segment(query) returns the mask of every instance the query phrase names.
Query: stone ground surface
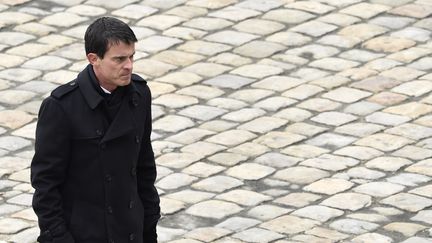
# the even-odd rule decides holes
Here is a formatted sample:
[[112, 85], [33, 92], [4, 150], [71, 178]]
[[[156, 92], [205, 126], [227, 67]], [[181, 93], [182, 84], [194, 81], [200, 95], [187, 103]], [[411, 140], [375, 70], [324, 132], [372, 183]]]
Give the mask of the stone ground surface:
[[52, 89], [73, 79], [86, 64], [82, 37], [87, 25], [99, 16], [110, 15], [124, 19], [132, 26], [138, 36], [135, 71], [148, 79], [153, 94], [154, 146], [159, 172], [157, 186], [160, 191], [163, 216], [159, 225], [159, 242], [233, 242], [350, 242], [379, 243], [383, 242], [432, 243], [432, 81], [432, 40], [432, 0], [147, 0], [0, 0], [0, 242], [35, 242], [38, 232], [36, 218], [30, 206], [33, 191], [29, 183], [29, 166], [33, 151], [34, 133], [39, 105]]

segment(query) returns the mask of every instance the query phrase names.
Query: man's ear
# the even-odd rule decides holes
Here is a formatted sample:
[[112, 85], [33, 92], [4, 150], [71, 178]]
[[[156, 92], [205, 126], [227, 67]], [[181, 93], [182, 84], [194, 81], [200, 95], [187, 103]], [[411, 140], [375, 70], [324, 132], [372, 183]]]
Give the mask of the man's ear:
[[99, 59], [99, 58], [96, 53], [88, 53], [87, 56], [87, 58], [90, 64], [94, 65], [97, 64], [97, 63]]

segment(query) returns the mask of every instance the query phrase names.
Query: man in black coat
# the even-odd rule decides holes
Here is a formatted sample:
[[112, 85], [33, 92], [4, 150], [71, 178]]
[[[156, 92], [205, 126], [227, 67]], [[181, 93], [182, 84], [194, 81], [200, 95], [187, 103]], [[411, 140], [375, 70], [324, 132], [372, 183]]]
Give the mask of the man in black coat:
[[160, 217], [159, 197], [154, 184], [156, 177], [156, 167], [150, 138], [151, 132], [151, 94], [146, 82], [137, 75], [132, 74], [136, 37], [128, 25], [114, 18], [103, 17], [98, 19], [89, 26], [85, 34], [85, 47], [89, 65], [72, 81], [55, 89], [43, 102], [40, 109], [36, 133], [35, 153], [31, 166], [31, 181], [35, 191], [33, 199], [33, 209], [38, 217], [41, 233], [37, 241], [43, 243], [150, 243], [157, 242], [156, 225]]

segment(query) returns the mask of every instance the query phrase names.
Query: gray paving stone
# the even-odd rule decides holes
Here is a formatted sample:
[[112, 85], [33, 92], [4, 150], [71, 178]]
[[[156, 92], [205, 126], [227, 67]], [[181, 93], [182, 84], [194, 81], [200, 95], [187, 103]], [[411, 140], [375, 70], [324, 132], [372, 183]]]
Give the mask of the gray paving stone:
[[198, 178], [181, 173], [173, 173], [163, 178], [156, 183], [156, 186], [163, 189], [167, 190], [171, 190], [175, 189], [189, 185], [198, 179]]
[[31, 226], [28, 222], [25, 221], [20, 219], [4, 218], [2, 219], [0, 219], [0, 233], [5, 234], [13, 234], [18, 232], [22, 230]]
[[188, 145], [187, 145], [180, 150], [183, 152], [190, 153], [194, 153], [199, 156], [202, 157], [204, 157], [226, 149], [226, 147], [212, 143], [210, 143], [201, 141], [196, 143]]
[[384, 226], [384, 229], [389, 231], [398, 232], [404, 235], [405, 236], [410, 237], [414, 235], [419, 231], [425, 229], [425, 227], [421, 225], [412, 223], [396, 222], [395, 222]]
[[319, 21], [340, 26], [346, 26], [351, 25], [360, 21], [360, 19], [356, 17], [350, 15], [339, 13], [341, 12], [334, 12], [336, 13], [331, 13], [318, 18]]
[[260, 15], [261, 13], [257, 11], [233, 6], [228, 6], [228, 7], [221, 9], [209, 14], [209, 16], [219, 18], [225, 19], [233, 21], [239, 21], [253, 17]]
[[9, 202], [7, 203], [13, 204], [25, 206], [30, 207], [32, 204], [32, 200], [33, 196], [32, 194], [24, 193], [25, 194], [20, 194], [16, 196], [12, 197], [6, 201]]
[[289, 167], [294, 165], [301, 160], [301, 159], [290, 156], [288, 156], [278, 153], [274, 152], [270, 152], [260, 156], [255, 159], [254, 161], [260, 164], [262, 164], [267, 166], [280, 168]]
[[348, 7], [343, 9], [339, 12], [351, 15], [365, 19], [368, 19], [388, 10], [392, 8], [391, 7], [383, 5], [366, 3], [360, 3]]
[[38, 77], [42, 74], [42, 72], [38, 70], [19, 68], [10, 68], [12, 69], [8, 69], [0, 71], [0, 78], [13, 81], [22, 82], [26, 82], [34, 79]]
[[119, 9], [112, 12], [113, 15], [126, 18], [136, 19], [140, 19], [144, 17], [148, 16], [158, 11], [158, 9], [150, 7], [137, 4], [130, 4], [132, 5], [127, 5]]
[[70, 62], [70, 61], [66, 59], [60, 57], [52, 56], [40, 56], [42, 57], [35, 58], [28, 61], [23, 64], [22, 67], [31, 69], [44, 70], [44, 71], [53, 70], [59, 69], [71, 63]]
[[194, 18], [195, 17], [206, 15], [208, 12], [208, 10], [204, 8], [197, 7], [191, 6], [179, 6], [171, 9], [166, 12], [167, 14], [174, 15], [185, 18], [190, 19]]
[[211, 161], [222, 165], [231, 166], [235, 165], [246, 160], [248, 157], [243, 155], [234, 153], [229, 153], [223, 152], [214, 155], [208, 158]]
[[[211, 31], [215, 30], [222, 29], [231, 25], [233, 25], [233, 23], [227, 20], [216, 18], [200, 17], [188, 21], [183, 24], [183, 25], [188, 27], [195, 28], [207, 31]], [[246, 36], [242, 35], [240, 35], [244, 38]], [[218, 37], [218, 35], [215, 36]], [[213, 41], [215, 40], [210, 40]]]
[[276, 32], [284, 28], [284, 25], [281, 24], [277, 22], [266, 20], [250, 19], [239, 23], [239, 24], [233, 26], [233, 28], [239, 31], [259, 35], [268, 35], [272, 33]]
[[37, 38], [33, 35], [19, 32], [9, 32], [5, 31], [0, 33], [0, 44], [3, 44], [11, 46], [16, 46], [28, 41]]
[[167, 153], [161, 156], [156, 159], [157, 164], [160, 165], [172, 168], [183, 168], [201, 159], [201, 157], [195, 154], [187, 153], [178, 153], [172, 152], [174, 153]]
[[431, 180], [431, 178], [427, 176], [413, 173], [403, 173], [387, 178], [386, 180], [390, 182], [408, 186], [417, 186], [425, 182], [427, 182]]
[[204, 84], [207, 84], [222, 88], [225, 88], [238, 89], [255, 81], [254, 79], [237, 76], [237, 75], [224, 74], [215, 77], [208, 80], [204, 81]]
[[281, 51], [285, 49], [285, 47], [279, 44], [271, 42], [261, 41], [253, 41], [234, 49], [233, 51], [238, 54], [249, 57], [256, 58], [262, 58], [270, 56], [277, 52]]
[[[387, 28], [376, 25], [370, 24], [366, 24], [360, 23], [362, 24], [355, 24], [344, 28], [339, 31], [338, 34], [345, 36], [356, 37], [361, 39], [362, 40], [367, 40], [371, 38], [384, 33], [388, 30]], [[376, 45], [379, 46], [379, 44]]]
[[345, 210], [357, 211], [358, 210], [367, 207], [371, 205], [372, 201], [371, 202], [372, 197], [367, 195], [356, 193], [346, 192], [348, 193], [340, 193], [333, 196], [325, 200], [321, 203], [320, 204], [322, 205]]
[[269, 242], [285, 237], [281, 234], [280, 234], [273, 232], [269, 230], [258, 228], [253, 228], [234, 234], [232, 237], [239, 239], [246, 242]]
[[35, 95], [35, 93], [29, 91], [15, 90], [7, 90], [5, 91], [0, 91], [0, 103], [8, 104], [9, 105], [16, 105], [24, 103], [29, 100], [33, 98]]
[[286, 215], [261, 224], [261, 227], [267, 229], [278, 232], [291, 235], [294, 234], [302, 232], [306, 230], [308, 230], [319, 224], [319, 222], [314, 220], [300, 218], [300, 217], [293, 216], [289, 215]]
[[270, 220], [285, 214], [291, 211], [291, 210], [284, 208], [272, 205], [268, 205], [264, 204], [263, 205], [259, 205], [255, 207], [248, 211], [247, 215], [256, 218], [260, 220]]
[[406, 240], [400, 243], [430, 243], [432, 242], [432, 238], [416, 237], [411, 237]]
[[271, 174], [275, 171], [275, 169], [270, 167], [254, 163], [243, 163], [241, 164], [233, 167], [227, 170], [225, 173], [230, 176], [244, 180], [258, 180]]
[[73, 6], [67, 9], [66, 11], [72, 13], [87, 16], [97, 16], [105, 14], [107, 11], [103, 8], [95, 6], [87, 5], [81, 4], [83, 5], [79, 5]]
[[213, 63], [196, 63], [183, 69], [183, 71], [195, 73], [201, 76], [203, 76], [212, 77], [223, 73], [232, 69], [231, 67], [224, 65]]
[[205, 35], [207, 33], [204, 31], [199, 30], [195, 29], [182, 27], [173, 27], [163, 31], [163, 35], [166, 36], [173, 37], [186, 40], [192, 40], [199, 39]]
[[308, 184], [330, 175], [328, 172], [316, 168], [312, 168], [301, 166], [296, 166], [292, 167], [277, 171], [274, 175], [274, 178], [279, 179], [293, 183], [298, 184]]
[[432, 152], [430, 149], [426, 149], [414, 146], [406, 146], [395, 152], [394, 151], [393, 155], [399, 157], [407, 158], [413, 160], [421, 160], [425, 159], [430, 158], [432, 157]]
[[314, 206], [308, 206], [304, 208], [298, 209], [291, 213], [291, 215], [298, 216], [304, 218], [308, 218], [314, 220], [316, 220], [321, 222], [325, 222], [333, 218], [338, 217], [344, 214], [343, 210], [333, 209], [328, 207], [316, 205]]
[[315, 235], [321, 237], [335, 241], [339, 241], [348, 238], [348, 235], [342, 233], [337, 231], [325, 228], [319, 227], [315, 227], [310, 230], [307, 230], [306, 233], [311, 235]]
[[331, 195], [345, 191], [349, 189], [354, 185], [353, 183], [346, 180], [334, 178], [326, 178], [319, 180], [310, 184], [303, 188], [305, 190], [310, 192], [324, 194]]
[[426, 159], [412, 165], [407, 168], [406, 167], [406, 171], [416, 173], [425, 175], [430, 176], [432, 176], [432, 171], [430, 168], [432, 164], [432, 159]]
[[355, 37], [342, 36], [338, 35], [332, 35], [330, 34], [323, 37], [319, 40], [317, 42], [321, 44], [335, 46], [335, 47], [346, 48], [351, 48], [361, 42], [361, 40]]
[[170, 15], [166, 15], [161, 14], [157, 15], [154, 15], [146, 17], [142, 19], [138, 22], [135, 24], [138, 26], [142, 26], [151, 28], [159, 30], [167, 30], [167, 29], [172, 27], [178, 25], [183, 22], [187, 20], [186, 19], [181, 17]]
[[376, 125], [377, 124], [365, 123], [360, 122], [358, 123], [351, 123], [335, 128], [335, 132], [344, 134], [348, 135], [352, 135], [360, 137], [365, 137], [365, 136], [373, 134], [380, 131], [384, 129], [384, 126]]
[[234, 31], [226, 30], [228, 31], [221, 31], [207, 36], [203, 39], [213, 42], [219, 42], [225, 44], [238, 46], [246, 43], [254, 39], [260, 38], [259, 37], [259, 36], [251, 34]]
[[296, 26], [290, 29], [292, 31], [297, 32], [308, 35], [314, 37], [318, 37], [335, 30], [337, 27], [333, 25], [314, 20], [307, 22]]
[[178, 114], [181, 115], [200, 120], [211, 120], [229, 111], [215, 107], [199, 105], [195, 105], [186, 108], [182, 110], [180, 110]]
[[211, 198], [216, 194], [211, 193], [198, 191], [190, 190], [184, 190], [170, 194], [166, 194], [165, 197], [170, 198], [187, 203], [192, 204], [194, 204]]
[[[200, 55], [178, 51], [163, 51], [151, 57], [154, 59], [171, 64], [177, 66], [182, 66], [182, 67], [190, 65], [199, 61], [203, 59], [204, 57]], [[143, 48], [149, 48], [148, 45], [144, 45], [145, 47]], [[162, 39], [161, 42], [163, 42]]]
[[198, 228], [191, 231], [184, 235], [185, 237], [195, 239], [206, 242], [213, 242], [213, 241], [231, 233], [231, 231], [230, 230], [213, 227], [205, 227], [203, 228]]
[[320, 3], [321, 2], [296, 2], [288, 4], [284, 7], [298, 9], [314, 13], [319, 14], [324, 14], [333, 10], [335, 7]]
[[227, 53], [222, 53], [214, 57], [212, 57], [207, 61], [217, 63], [234, 66], [241, 66], [246, 64], [250, 64], [252, 62], [250, 58], [241, 57], [241, 56], [235, 54], [229, 53], [225, 52]]
[[185, 117], [173, 115], [168, 115], [154, 122], [153, 128], [157, 130], [161, 130], [169, 132], [177, 132], [184, 129], [192, 127], [195, 123], [190, 119]]
[[197, 183], [193, 184], [192, 187], [193, 188], [198, 190], [202, 190], [212, 192], [219, 192], [219, 193], [224, 191], [230, 189], [243, 185], [243, 182], [237, 179], [231, 177], [219, 175], [216, 175], [197, 182]]
[[395, 194], [400, 192], [405, 189], [405, 187], [401, 185], [391, 183], [387, 182], [371, 182], [369, 183], [363, 184], [353, 189], [353, 191], [360, 193], [366, 194], [375, 197], [387, 197]]
[[3, 136], [1, 137], [0, 138], [0, 148], [10, 151], [15, 151], [31, 145], [31, 141], [19, 137], [13, 136]]
[[411, 218], [411, 220], [416, 221], [424, 222], [425, 223], [430, 224], [431, 222], [432, 211], [430, 210], [421, 210], [423, 211], [419, 211], [415, 216]]
[[197, 162], [186, 168], [181, 172], [200, 177], [208, 177], [212, 175], [216, 174], [226, 169], [226, 168], [221, 166], [217, 166], [201, 162]]
[[231, 152], [240, 154], [245, 155], [249, 157], [255, 157], [263, 154], [270, 151], [271, 149], [268, 147], [267, 146], [256, 143], [256, 141], [252, 141], [254, 142], [247, 142], [230, 149], [228, 149], [228, 152]]
[[397, 149], [406, 145], [412, 142], [412, 140], [403, 137], [382, 133], [377, 133], [379, 134], [374, 134], [363, 138], [354, 143], [357, 145], [366, 146], [371, 146], [371, 145], [380, 150], [385, 151], [391, 151]]
[[305, 84], [303, 84], [288, 90], [281, 95], [291, 98], [302, 100], [306, 99], [319, 93], [324, 90], [323, 88], [313, 85]]
[[264, 202], [272, 199], [273, 198], [259, 193], [247, 190], [237, 189], [235, 189], [217, 196], [214, 198], [232, 202], [244, 206], [255, 206]]
[[220, 219], [233, 214], [237, 213], [242, 210], [242, 208], [236, 204], [217, 200], [208, 200], [210, 201], [206, 201], [198, 203], [192, 206], [186, 210], [186, 213], [197, 216], [208, 218], [213, 218]]
[[330, 224], [330, 227], [336, 230], [341, 231], [345, 233], [356, 234], [362, 234], [367, 233], [371, 231], [373, 231], [379, 227], [379, 225], [374, 223], [367, 222], [359, 220], [351, 219], [342, 219], [334, 222]]
[[283, 97], [270, 97], [258, 102], [254, 106], [253, 104], [254, 107], [263, 109], [269, 111], [276, 111], [289, 106], [297, 102], [298, 101], [289, 98]]
[[411, 212], [417, 212], [423, 209], [432, 205], [432, 200], [427, 198], [407, 193], [400, 193], [389, 197], [382, 200], [381, 203], [393, 206]]
[[8, 110], [2, 110], [4, 111], [0, 111], [0, 125], [5, 127], [8, 128], [15, 129], [20, 127], [24, 125], [33, 120], [34, 116], [22, 111]]
[[[333, 133], [324, 133], [322, 134], [317, 136], [313, 138], [306, 141], [306, 144], [312, 145], [316, 146], [330, 149], [334, 149], [342, 147], [347, 145], [350, 144], [356, 140], [356, 138], [349, 136], [341, 135]], [[359, 144], [357, 145], [361, 145], [363, 144]]]
[[245, 108], [240, 110], [231, 112], [221, 117], [224, 119], [229, 120], [237, 122], [243, 122], [251, 120], [264, 114], [265, 114], [265, 111], [261, 109], [251, 108]]
[[194, 97], [184, 95], [174, 94], [167, 94], [159, 97], [153, 101], [156, 104], [167, 106], [171, 108], [180, 108], [199, 103], [198, 102], [198, 99]]
[[1, 211], [0, 215], [3, 216], [17, 212], [23, 209], [23, 208], [24, 207], [15, 205], [3, 203], [0, 206]]
[[246, 0], [246, 1], [236, 4], [235, 6], [242, 8], [252, 9], [254, 10], [266, 12], [270, 10], [275, 8], [280, 7], [286, 2], [282, 0], [273, 0], [263, 1], [265, 2], [258, 0]]
[[183, 51], [195, 53], [212, 56], [221, 52], [227, 51], [227, 50], [231, 49], [231, 47], [227, 45], [223, 44], [208, 42], [197, 40], [193, 40], [195, 41], [189, 41], [182, 45], [178, 47], [179, 50], [183, 50]]
[[396, 126], [407, 122], [411, 120], [409, 117], [391, 114], [383, 112], [375, 112], [370, 115], [366, 116], [366, 121], [370, 123], [372, 123], [389, 126]]
[[168, 49], [170, 47], [177, 44], [182, 43], [182, 41], [178, 39], [169, 37], [154, 35], [139, 41], [136, 46], [136, 49], [140, 51], [148, 52], [152, 53]]
[[338, 126], [351, 122], [357, 119], [357, 117], [352, 115], [338, 112], [325, 112], [311, 118], [312, 121], [325, 124], [327, 125]]
[[210, 100], [207, 103], [208, 105], [218, 107], [223, 109], [234, 110], [239, 110], [249, 105], [245, 102], [237, 100], [230, 98], [215, 98]]
[[299, 164], [301, 165], [308, 166], [321, 169], [333, 171], [338, 171], [343, 170], [356, 165], [360, 162], [356, 159], [345, 157], [326, 154], [325, 154], [316, 158], [312, 158], [304, 161]]
[[409, 191], [411, 193], [415, 194], [420, 195], [420, 196], [431, 197], [431, 191], [432, 187], [431, 185], [427, 185], [425, 186], [419, 187]]
[[258, 133], [265, 133], [278, 128], [289, 122], [287, 121], [282, 119], [270, 117], [263, 116], [246, 123], [245, 123], [238, 127], [238, 129], [246, 130]]
[[432, 106], [424, 104], [417, 102], [410, 102], [401, 105], [395, 106], [390, 107], [385, 109], [384, 112], [387, 112], [400, 115], [407, 116], [413, 118], [417, 118], [420, 116], [427, 114], [431, 111], [432, 111]]

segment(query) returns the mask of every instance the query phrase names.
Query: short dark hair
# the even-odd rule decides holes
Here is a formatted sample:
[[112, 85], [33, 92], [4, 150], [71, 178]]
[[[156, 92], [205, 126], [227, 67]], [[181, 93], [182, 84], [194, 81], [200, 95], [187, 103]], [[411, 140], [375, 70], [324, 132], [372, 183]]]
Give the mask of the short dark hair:
[[87, 29], [84, 37], [86, 54], [92, 53], [96, 53], [100, 58], [103, 58], [108, 49], [110, 44], [118, 44], [119, 42], [123, 42], [129, 45], [130, 44], [137, 42], [137, 38], [131, 28], [125, 23], [118, 19], [111, 17], [102, 17], [95, 20]]

